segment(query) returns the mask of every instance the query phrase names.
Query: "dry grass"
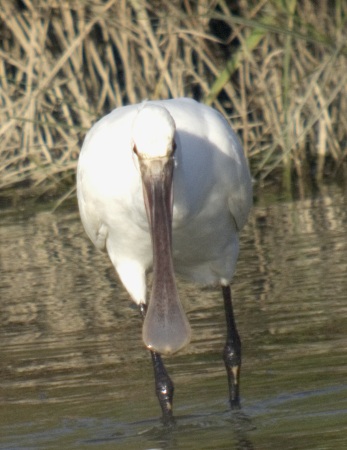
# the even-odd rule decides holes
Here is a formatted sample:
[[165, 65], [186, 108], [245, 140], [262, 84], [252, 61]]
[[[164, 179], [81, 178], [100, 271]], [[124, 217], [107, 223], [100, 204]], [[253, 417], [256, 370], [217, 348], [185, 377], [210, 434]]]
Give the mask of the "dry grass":
[[25, 184], [35, 189], [38, 195], [61, 186], [71, 186], [80, 144], [86, 130], [102, 115], [115, 107], [144, 100], [187, 95], [213, 105], [225, 114], [239, 132], [255, 178], [260, 182], [280, 172], [284, 185], [289, 188], [294, 173], [301, 181], [309, 171], [319, 181], [327, 174], [327, 167], [337, 170], [347, 156], [347, 3], [343, 0], [316, 2], [312, 0], [267, 0], [239, 1], [238, 11], [231, 11], [229, 2], [222, 0], [110, 0], [106, 1], [9, 0], [0, 2], [0, 31], [1, 35], [0, 66], [0, 190]]

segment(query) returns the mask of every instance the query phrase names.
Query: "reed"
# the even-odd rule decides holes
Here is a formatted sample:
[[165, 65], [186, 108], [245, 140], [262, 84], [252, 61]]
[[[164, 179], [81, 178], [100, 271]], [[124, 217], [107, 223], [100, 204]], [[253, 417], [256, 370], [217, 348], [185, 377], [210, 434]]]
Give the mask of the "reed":
[[71, 190], [80, 145], [85, 133], [98, 118], [115, 107], [145, 99], [187, 96], [212, 104], [228, 118], [240, 134], [255, 180], [260, 184], [280, 178], [285, 188], [289, 190], [294, 176], [301, 184], [308, 173], [318, 181], [334, 174], [345, 162], [347, 151], [347, 3], [343, 0], [316, 2], [312, 0], [265, 0], [241, 1], [235, 10], [226, 0], [112, 0], [104, 1], [9, 0], [0, 2], [1, 36], [0, 61], [0, 188], [2, 192], [13, 187], [25, 187], [24, 193], [33, 192], [38, 196], [57, 190], [66, 196]]

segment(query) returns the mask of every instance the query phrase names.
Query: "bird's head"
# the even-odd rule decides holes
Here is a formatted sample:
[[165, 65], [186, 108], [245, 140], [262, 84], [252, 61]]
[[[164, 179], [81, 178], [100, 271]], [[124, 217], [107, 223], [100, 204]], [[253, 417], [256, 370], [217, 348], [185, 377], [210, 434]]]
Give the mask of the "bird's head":
[[[173, 198], [173, 178], [175, 143], [175, 134], [176, 128], [174, 120], [169, 112], [166, 108], [150, 103], [143, 103], [140, 108], [135, 117], [132, 128], [132, 149], [141, 174], [144, 201], [147, 215], [152, 234], [156, 231], [152, 227], [161, 227], [161, 223], [154, 224], [153, 219], [154, 212], [159, 208], [165, 210], [165, 214], [169, 220], [171, 229]], [[161, 199], [157, 200], [160, 195]]]
[[176, 128], [174, 120], [166, 108], [154, 104], [144, 103], [134, 119], [132, 130], [132, 140], [133, 150], [140, 160], [166, 159], [173, 155], [175, 148], [175, 132]]
[[[133, 153], [140, 170], [143, 188], [145, 206], [150, 227], [153, 228], [153, 216], [155, 208], [159, 209], [155, 197], [159, 192], [162, 197], [171, 227], [173, 200], [172, 192], [174, 161], [174, 155], [176, 146], [175, 141], [175, 134], [176, 128], [174, 120], [167, 109], [161, 106], [150, 103], [144, 103], [136, 114], [132, 128], [132, 147]], [[163, 208], [162, 204], [159, 208]]]

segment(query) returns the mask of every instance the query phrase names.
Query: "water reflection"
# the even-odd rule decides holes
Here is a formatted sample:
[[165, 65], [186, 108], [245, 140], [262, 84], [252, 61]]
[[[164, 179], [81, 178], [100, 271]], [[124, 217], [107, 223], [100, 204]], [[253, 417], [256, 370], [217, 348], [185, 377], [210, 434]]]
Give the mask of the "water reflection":
[[152, 368], [141, 339], [141, 319], [115, 276], [106, 256], [94, 250], [85, 235], [76, 212], [59, 214], [3, 215], [0, 220], [0, 353], [0, 448], [58, 448], [62, 445], [78, 445], [99, 448], [274, 448], [316, 448], [326, 442], [334, 448], [345, 448], [347, 440], [343, 432], [343, 421], [347, 411], [346, 348], [347, 242], [346, 238], [347, 212], [345, 194], [337, 189], [312, 199], [288, 203], [278, 203], [256, 207], [242, 238], [242, 250], [233, 288], [236, 315], [243, 342], [242, 398], [243, 410], [238, 416], [227, 410], [227, 386], [221, 355], [224, 339], [224, 314], [219, 289], [201, 288], [180, 281], [179, 287], [193, 330], [193, 340], [189, 347], [167, 361], [167, 367], [176, 384], [175, 408], [179, 426], [168, 433], [158, 422], [159, 409], [153, 391]]

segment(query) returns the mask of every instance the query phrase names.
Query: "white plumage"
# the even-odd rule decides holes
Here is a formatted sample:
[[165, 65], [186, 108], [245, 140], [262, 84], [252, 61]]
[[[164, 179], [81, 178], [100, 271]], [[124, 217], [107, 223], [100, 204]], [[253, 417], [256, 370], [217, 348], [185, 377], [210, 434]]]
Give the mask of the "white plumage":
[[[228, 285], [233, 277], [239, 250], [239, 232], [245, 224], [252, 202], [251, 179], [243, 151], [236, 135], [218, 112], [192, 100], [183, 98], [174, 100], [148, 101], [141, 104], [117, 108], [94, 125], [87, 135], [79, 159], [77, 177], [78, 200], [82, 222], [89, 237], [98, 249], [106, 250], [122, 282], [132, 298], [138, 304], [146, 303], [146, 273], [153, 268], [153, 254], [167, 253], [172, 262], [176, 274], [198, 283]], [[160, 313], [152, 312], [152, 319], [145, 318], [144, 328], [155, 328], [155, 338], [144, 339], [148, 347], [159, 352], [170, 353], [176, 351], [189, 341], [189, 327], [176, 292], [172, 295], [177, 298], [166, 300], [167, 306], [162, 307], [160, 298], [151, 299], [149, 307], [161, 308]], [[172, 255], [170, 248], [162, 248], [164, 242], [155, 244], [155, 236], [160, 233], [155, 228], [151, 239], [150, 205], [146, 204], [146, 189], [144, 183], [144, 170], [150, 170], [150, 178], [158, 179], [167, 160], [173, 160], [173, 191], [169, 195], [173, 197], [167, 213], [167, 223], [172, 222]], [[170, 263], [165, 260], [158, 263], [157, 283], [165, 285], [166, 275], [159, 271], [162, 265], [166, 272], [170, 271]], [[183, 339], [175, 337], [175, 333], [188, 334]], [[158, 193], [162, 203], [166, 194]], [[167, 283], [175, 290], [172, 280]], [[166, 286], [158, 288], [162, 293]], [[156, 212], [162, 207], [157, 204]]]

